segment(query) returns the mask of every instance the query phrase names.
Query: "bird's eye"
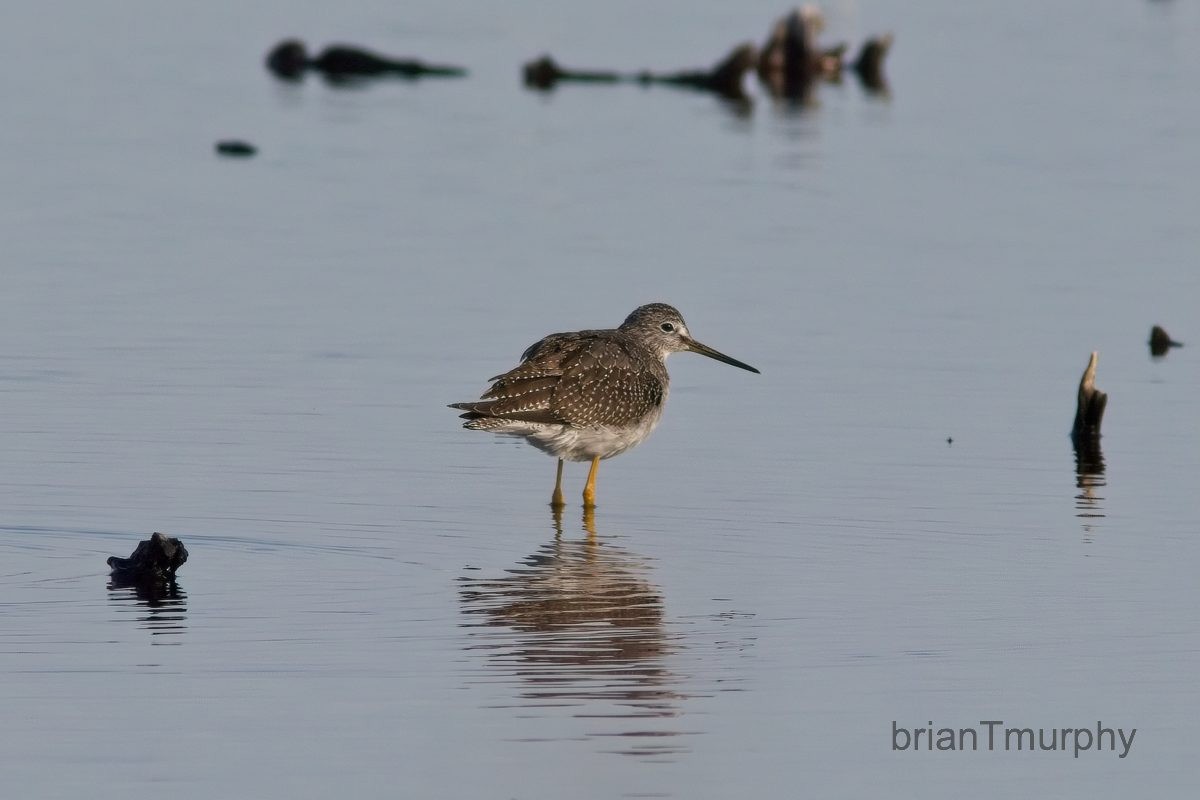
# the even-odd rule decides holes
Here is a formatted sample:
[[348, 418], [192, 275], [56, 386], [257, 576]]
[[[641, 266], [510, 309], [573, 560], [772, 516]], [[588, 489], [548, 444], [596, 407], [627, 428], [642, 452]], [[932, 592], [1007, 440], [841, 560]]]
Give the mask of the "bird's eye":
[[660, 329], [664, 332], [669, 333], [675, 331], [675, 326], [669, 322], [665, 322], [660, 325]]

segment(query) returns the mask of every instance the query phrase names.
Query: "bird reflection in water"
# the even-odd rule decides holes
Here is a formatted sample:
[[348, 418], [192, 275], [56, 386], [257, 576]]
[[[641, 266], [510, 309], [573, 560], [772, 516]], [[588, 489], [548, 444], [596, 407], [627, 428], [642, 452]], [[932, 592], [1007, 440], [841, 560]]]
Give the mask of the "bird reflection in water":
[[666, 722], [680, 715], [679, 703], [687, 697], [676, 690], [681, 679], [663, 664], [674, 646], [664, 627], [664, 606], [661, 592], [644, 578], [647, 568], [641, 558], [596, 536], [593, 509], [584, 510], [583, 527], [587, 537], [575, 541], [563, 537], [561, 508], [553, 510], [555, 538], [500, 578], [461, 578], [460, 599], [471, 639], [466, 648], [484, 657], [489, 673], [500, 672], [518, 687], [518, 708], [566, 708], [573, 718], [592, 720], [597, 729], [587, 732], [588, 737], [611, 737], [622, 742], [613, 751], [636, 756], [662, 758], [687, 751], [676, 739], [682, 732]]
[[1085, 540], [1090, 542], [1093, 524], [1090, 520], [1104, 518], [1105, 514], [1101, 504], [1104, 498], [1096, 493], [1106, 486], [1105, 471], [1106, 467], [1104, 457], [1098, 439], [1075, 441], [1075, 458], [1076, 488], [1080, 491], [1075, 496], [1075, 505], [1078, 517], [1084, 520], [1083, 525]]
[[[154, 637], [172, 637], [183, 633], [186, 629], [187, 594], [176, 581], [160, 582], [126, 581], [114, 579], [108, 583], [109, 599], [120, 611], [138, 613], [139, 626], [151, 632]], [[154, 638], [152, 644], [178, 644], [180, 640]]]

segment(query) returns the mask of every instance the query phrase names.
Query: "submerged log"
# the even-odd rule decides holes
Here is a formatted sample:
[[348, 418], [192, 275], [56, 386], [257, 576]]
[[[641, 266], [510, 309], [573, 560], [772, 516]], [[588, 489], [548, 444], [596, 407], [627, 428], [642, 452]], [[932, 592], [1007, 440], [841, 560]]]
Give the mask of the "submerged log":
[[740, 100], [745, 99], [744, 77], [746, 73], [755, 67], [759, 60], [757, 47], [750, 43], [744, 43], [734, 48], [728, 55], [709, 70], [693, 70], [664, 74], [660, 74], [644, 71], [638, 74], [637, 79], [642, 84], [665, 84], [712, 92], [724, 98]]
[[657, 73], [647, 70], [634, 74], [626, 74], [609, 70], [578, 70], [561, 67], [549, 54], [523, 65], [523, 75], [526, 86], [541, 90], [551, 90], [560, 82], [593, 83], [613, 84], [617, 83], [660, 84], [711, 92], [725, 98], [740, 100], [746, 99], [743, 76], [757, 65], [758, 54], [754, 44], [746, 43], [738, 46], [712, 68], [680, 71], [671, 73]]
[[257, 148], [251, 143], [241, 140], [220, 140], [215, 145], [215, 150], [217, 154], [224, 156], [245, 158], [254, 156], [257, 152]]
[[109, 557], [107, 561], [114, 584], [130, 585], [140, 583], [154, 583], [161, 584], [173, 582], [177, 571], [188, 559], [188, 552], [180, 539], [166, 536], [156, 531], [149, 539], [139, 543], [129, 558]]
[[414, 59], [400, 59], [383, 56], [352, 46], [337, 45], [328, 47], [309, 65], [329, 77], [365, 77], [391, 75], [414, 78], [424, 76], [459, 77], [467, 75], [465, 68], [446, 65], [435, 65]]
[[543, 90], [553, 89], [558, 82], [607, 83], [616, 83], [622, 81], [622, 76], [618, 73], [610, 71], [588, 70], [574, 70], [561, 67], [548, 53], [523, 66], [524, 81], [527, 87]]
[[1107, 401], [1107, 394], [1095, 388], [1095, 373], [1098, 360], [1098, 352], [1092, 352], [1088, 365], [1083, 374], [1079, 385], [1076, 414], [1072, 431], [1072, 438], [1078, 448], [1081, 444], [1098, 442], [1100, 436], [1101, 424]]
[[426, 76], [459, 77], [467, 74], [466, 69], [455, 66], [430, 64], [416, 59], [390, 57], [351, 45], [332, 45], [326, 48], [316, 57], [310, 57], [303, 42], [295, 38], [279, 42], [267, 55], [266, 66], [276, 76], [285, 80], [299, 80], [308, 69], [319, 72], [332, 82], [345, 82], [363, 78], [393, 76], [415, 78]]
[[1161, 326], [1155, 325], [1152, 329], [1149, 341], [1149, 345], [1152, 356], [1159, 357], [1164, 356], [1173, 347], [1183, 347], [1182, 343], [1173, 340], [1167, 332]]
[[547, 54], [523, 65], [524, 84], [533, 89], [551, 90], [560, 82], [663, 84], [711, 92], [726, 99], [748, 102], [743, 79], [747, 72], [756, 71], [761, 83], [773, 97], [803, 103], [808, 100], [817, 81], [839, 81], [845, 69], [852, 69], [870, 92], [887, 92], [883, 63], [892, 43], [890, 34], [867, 39], [853, 62], [847, 62], [847, 44], [822, 47], [816, 38], [825, 25], [820, 11], [813, 6], [803, 6], [776, 20], [761, 50], [751, 43], [740, 44], [712, 68], [663, 73], [646, 70], [633, 75], [611, 70], [578, 70], [563, 67]]

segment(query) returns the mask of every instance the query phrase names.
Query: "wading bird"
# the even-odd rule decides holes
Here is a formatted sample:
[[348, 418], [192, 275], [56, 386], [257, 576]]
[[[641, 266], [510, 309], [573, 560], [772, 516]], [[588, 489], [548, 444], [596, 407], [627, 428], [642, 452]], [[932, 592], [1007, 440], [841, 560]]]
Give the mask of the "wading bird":
[[550, 505], [557, 507], [564, 505], [561, 483], [564, 460], [592, 462], [583, 494], [584, 508], [595, 506], [595, 483], [599, 461], [621, 454], [645, 440], [659, 423], [668, 394], [669, 378], [664, 361], [672, 352], [694, 352], [758, 374], [757, 369], [712, 349], [692, 338], [680, 312], [668, 304], [652, 303], [635, 309], [618, 328], [551, 334], [526, 349], [517, 368], [490, 379], [491, 387], [476, 401], [449, 405], [464, 412], [465, 428], [524, 438], [528, 443], [558, 459], [556, 482]]

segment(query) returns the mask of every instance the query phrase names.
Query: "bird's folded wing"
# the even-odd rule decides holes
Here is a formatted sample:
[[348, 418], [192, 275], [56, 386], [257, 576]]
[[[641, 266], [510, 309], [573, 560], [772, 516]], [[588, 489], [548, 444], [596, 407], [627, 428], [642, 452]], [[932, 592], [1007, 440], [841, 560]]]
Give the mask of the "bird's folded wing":
[[664, 388], [659, 378], [617, 341], [609, 339], [591, 339], [577, 349], [569, 361], [551, 396], [549, 409], [558, 417], [576, 426], [607, 425], [625, 426], [635, 424], [661, 404]]
[[451, 405], [466, 412], [462, 417], [468, 419], [487, 417], [524, 422], [581, 426], [600, 425], [629, 425], [639, 420], [661, 404], [664, 392], [662, 383], [643, 361], [632, 355], [619, 341], [591, 336], [586, 332], [556, 334], [539, 341], [526, 350], [521, 365], [492, 379], [492, 386], [476, 401]]
[[551, 398], [560, 377], [541, 374], [522, 374], [522, 366], [495, 378], [493, 384], [478, 401], [452, 404], [452, 407], [466, 411], [462, 418], [493, 417], [518, 421], [541, 423], [564, 423], [551, 410]]

